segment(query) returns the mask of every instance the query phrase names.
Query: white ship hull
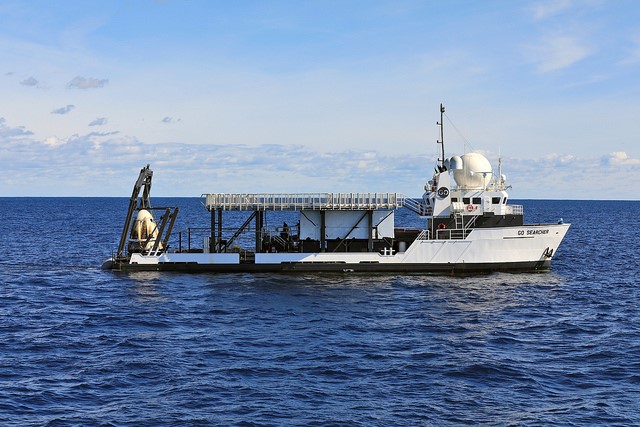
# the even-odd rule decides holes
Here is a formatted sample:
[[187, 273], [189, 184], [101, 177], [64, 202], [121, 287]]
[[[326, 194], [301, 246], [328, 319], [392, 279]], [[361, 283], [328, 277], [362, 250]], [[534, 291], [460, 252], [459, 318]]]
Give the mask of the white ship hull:
[[126, 271], [146, 270], [159, 271], [216, 272], [369, 272], [373, 271], [425, 273], [449, 273], [511, 271], [548, 271], [553, 256], [569, 228], [570, 224], [551, 224], [477, 229], [473, 229], [464, 240], [437, 240], [417, 239], [403, 252], [392, 253], [392, 251], [370, 252], [258, 253], [251, 262], [242, 261], [240, 253], [164, 253], [157, 255], [132, 254], [128, 263], [119, 263], [114, 269]]

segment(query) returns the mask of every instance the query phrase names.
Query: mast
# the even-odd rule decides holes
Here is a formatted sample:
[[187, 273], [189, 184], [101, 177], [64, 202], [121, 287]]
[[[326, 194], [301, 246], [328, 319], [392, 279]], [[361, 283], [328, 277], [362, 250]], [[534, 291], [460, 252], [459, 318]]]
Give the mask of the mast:
[[441, 171], [445, 169], [444, 163], [445, 159], [444, 141], [443, 128], [443, 116], [445, 111], [445, 107], [441, 103], [440, 106], [440, 122], [437, 122], [437, 124], [440, 128], [440, 139], [436, 142], [441, 145], [441, 158], [438, 159], [440, 163], [440, 167]]

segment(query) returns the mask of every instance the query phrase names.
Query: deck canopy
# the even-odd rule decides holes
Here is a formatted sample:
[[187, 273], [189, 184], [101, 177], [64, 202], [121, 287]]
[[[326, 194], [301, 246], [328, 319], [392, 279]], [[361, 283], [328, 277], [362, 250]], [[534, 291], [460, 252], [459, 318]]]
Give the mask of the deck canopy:
[[275, 210], [383, 210], [396, 209], [405, 205], [406, 196], [399, 193], [292, 193], [270, 194], [213, 193], [201, 195], [201, 200], [208, 211], [217, 210], [258, 211]]

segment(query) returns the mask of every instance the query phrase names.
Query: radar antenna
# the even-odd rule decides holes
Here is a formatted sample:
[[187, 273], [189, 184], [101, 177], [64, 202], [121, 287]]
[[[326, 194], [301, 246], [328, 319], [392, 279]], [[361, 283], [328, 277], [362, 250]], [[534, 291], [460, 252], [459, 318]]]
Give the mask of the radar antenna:
[[439, 168], [442, 171], [446, 170], [445, 165], [445, 154], [444, 145], [443, 122], [443, 117], [445, 110], [444, 104], [440, 104], [440, 121], [436, 123], [440, 128], [440, 139], [436, 142], [441, 145], [441, 158], [438, 159], [439, 163], [440, 161]]

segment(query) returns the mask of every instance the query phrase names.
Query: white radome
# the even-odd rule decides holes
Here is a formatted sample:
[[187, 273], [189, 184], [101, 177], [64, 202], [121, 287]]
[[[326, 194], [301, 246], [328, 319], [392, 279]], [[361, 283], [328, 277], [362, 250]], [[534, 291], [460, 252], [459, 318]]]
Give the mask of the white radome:
[[468, 190], [481, 190], [486, 189], [492, 179], [492, 171], [491, 164], [485, 156], [479, 153], [471, 152], [461, 156], [463, 168], [453, 170], [454, 179], [459, 186]]
[[458, 170], [462, 169], [463, 165], [462, 162], [462, 158], [459, 156], [452, 156], [449, 161], [449, 165], [448, 169], [454, 170]]

